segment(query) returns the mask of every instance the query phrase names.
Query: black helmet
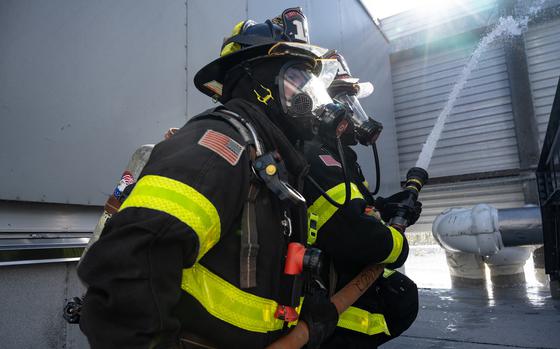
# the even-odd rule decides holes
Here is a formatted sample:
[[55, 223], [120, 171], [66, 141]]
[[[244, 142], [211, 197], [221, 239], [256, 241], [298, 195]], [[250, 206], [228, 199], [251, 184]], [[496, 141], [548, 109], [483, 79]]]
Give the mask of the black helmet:
[[[196, 87], [205, 94], [217, 99], [221, 97], [224, 78], [228, 71], [242, 62], [259, 57], [271, 56], [270, 48], [281, 42], [300, 43], [295, 50], [291, 48], [285, 52], [276, 51], [272, 53], [276, 56], [283, 54], [292, 55], [299, 52], [302, 56], [310, 53], [305, 50], [313, 51], [313, 48], [305, 48], [309, 42], [307, 20], [300, 7], [285, 9], [281, 15], [263, 23], [256, 23], [251, 20], [241, 21], [235, 26], [230, 37], [224, 40], [221, 50], [220, 57], [204, 67], [195, 75], [194, 82]], [[310, 56], [320, 58], [323, 52], [311, 52]]]

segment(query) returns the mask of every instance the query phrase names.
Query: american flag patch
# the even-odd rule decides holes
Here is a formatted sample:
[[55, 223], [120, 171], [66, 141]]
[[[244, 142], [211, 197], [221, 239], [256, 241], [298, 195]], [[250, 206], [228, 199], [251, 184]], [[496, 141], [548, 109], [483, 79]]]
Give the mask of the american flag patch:
[[336, 166], [342, 168], [341, 164], [337, 161], [330, 155], [319, 155], [319, 157], [325, 165], [331, 167]]
[[226, 160], [229, 163], [234, 166], [238, 163], [244, 149], [244, 147], [231, 138], [219, 132], [212, 130], [207, 130], [198, 142], [198, 144], [216, 153]]

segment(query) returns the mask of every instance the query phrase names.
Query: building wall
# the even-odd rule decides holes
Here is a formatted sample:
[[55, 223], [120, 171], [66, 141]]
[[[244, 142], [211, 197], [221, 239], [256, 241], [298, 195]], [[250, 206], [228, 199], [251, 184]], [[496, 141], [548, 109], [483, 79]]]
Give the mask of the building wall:
[[132, 152], [141, 144], [158, 142], [167, 128], [184, 123], [186, 110], [185, 95], [186, 81], [185, 72], [185, 1], [174, 0], [162, 2], [146, 0], [101, 1], [69, 0], [38, 1], [34, 0], [6, 0], [0, 2], [0, 131], [0, 200], [13, 200], [91, 205], [102, 205], [112, 191]]

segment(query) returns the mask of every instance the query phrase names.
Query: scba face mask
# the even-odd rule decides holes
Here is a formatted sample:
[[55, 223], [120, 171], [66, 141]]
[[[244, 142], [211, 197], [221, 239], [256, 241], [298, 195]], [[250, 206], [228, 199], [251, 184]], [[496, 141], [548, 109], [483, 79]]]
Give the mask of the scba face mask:
[[323, 57], [337, 61], [338, 68], [336, 76], [327, 90], [334, 100], [344, 104], [351, 114], [349, 118], [353, 126], [355, 139], [351, 143], [355, 144], [358, 142], [363, 145], [373, 145], [378, 138], [383, 128], [381, 123], [368, 116], [360, 104], [359, 99], [364, 98], [372, 94], [374, 89], [373, 85], [369, 82], [359, 82], [359, 79], [352, 77], [347, 63], [343, 56], [334, 50], [330, 50]]
[[343, 93], [336, 96], [334, 99], [344, 104], [351, 112], [349, 118], [353, 126], [357, 141], [364, 145], [371, 145], [375, 143], [381, 133], [383, 127], [381, 123], [369, 117], [363, 109], [358, 99], [357, 95], [353, 95], [347, 93]]
[[340, 128], [345, 128], [344, 123], [347, 113], [346, 107], [332, 100], [326, 88], [333, 82], [338, 68], [336, 60], [320, 60], [313, 69], [306, 63], [295, 61], [286, 63], [279, 73], [279, 91], [281, 103], [284, 114], [294, 119], [294, 121], [314, 125], [314, 133], [318, 132], [333, 136], [340, 132]]

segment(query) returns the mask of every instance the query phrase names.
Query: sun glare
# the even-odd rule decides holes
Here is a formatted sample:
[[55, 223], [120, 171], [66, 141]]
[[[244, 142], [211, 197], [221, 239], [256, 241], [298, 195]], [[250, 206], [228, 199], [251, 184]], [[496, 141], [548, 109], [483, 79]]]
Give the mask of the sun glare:
[[381, 19], [409, 10], [414, 9], [418, 11], [418, 15], [431, 16], [437, 16], [445, 13], [448, 8], [456, 5], [457, 0], [395, 0], [391, 1], [383, 0], [364, 0], [365, 5], [367, 6], [374, 17]]

